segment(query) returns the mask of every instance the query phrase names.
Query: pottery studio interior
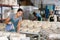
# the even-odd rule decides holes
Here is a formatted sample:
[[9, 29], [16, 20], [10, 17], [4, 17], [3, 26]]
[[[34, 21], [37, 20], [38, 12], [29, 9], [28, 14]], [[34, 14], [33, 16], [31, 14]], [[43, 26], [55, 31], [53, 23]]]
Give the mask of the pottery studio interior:
[[0, 0], [0, 40], [60, 40], [60, 0]]

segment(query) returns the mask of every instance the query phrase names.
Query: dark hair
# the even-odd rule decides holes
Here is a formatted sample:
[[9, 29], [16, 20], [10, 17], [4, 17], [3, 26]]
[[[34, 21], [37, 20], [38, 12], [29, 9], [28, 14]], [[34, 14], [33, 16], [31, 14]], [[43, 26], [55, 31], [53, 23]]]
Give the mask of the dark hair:
[[35, 11], [34, 13], [33, 11], [33, 15], [36, 15]]
[[22, 11], [23, 13], [23, 11], [20, 7], [17, 11], [17, 12]]

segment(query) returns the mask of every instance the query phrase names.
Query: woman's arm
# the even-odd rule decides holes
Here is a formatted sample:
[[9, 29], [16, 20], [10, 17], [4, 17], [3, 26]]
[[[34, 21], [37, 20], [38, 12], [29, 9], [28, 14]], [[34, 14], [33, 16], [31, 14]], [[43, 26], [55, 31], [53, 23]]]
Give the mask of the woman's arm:
[[36, 18], [38, 17], [35, 17], [34, 16], [33, 21], [38, 19]]
[[19, 21], [17, 27], [17, 31], [19, 34], [20, 30], [21, 22], [23, 21]]
[[9, 16], [8, 18], [5, 19], [5, 23], [8, 24], [10, 20]]

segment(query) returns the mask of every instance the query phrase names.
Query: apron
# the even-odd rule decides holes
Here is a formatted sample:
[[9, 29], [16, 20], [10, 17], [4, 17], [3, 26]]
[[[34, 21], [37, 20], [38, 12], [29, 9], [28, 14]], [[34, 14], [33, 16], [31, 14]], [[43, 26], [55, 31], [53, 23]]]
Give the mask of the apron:
[[18, 20], [19, 22], [18, 18], [15, 19], [13, 18], [12, 17], [10, 21], [13, 23], [14, 27], [14, 31], [16, 32], [17, 30]]

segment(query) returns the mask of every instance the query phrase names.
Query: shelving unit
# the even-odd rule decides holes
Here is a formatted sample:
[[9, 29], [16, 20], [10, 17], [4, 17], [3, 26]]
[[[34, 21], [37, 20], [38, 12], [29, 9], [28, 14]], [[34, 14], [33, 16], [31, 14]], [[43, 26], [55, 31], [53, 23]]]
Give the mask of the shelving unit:
[[[5, 17], [3, 18], [3, 14], [5, 15], [4, 13], [5, 13], [5, 10], [6, 12], [9, 10], [6, 10], [7, 8], [12, 8], [12, 6], [19, 5], [17, 4], [17, 0], [0, 0], [0, 22], [2, 22], [5, 19]], [[4, 13], [3, 13], [4, 12]]]
[[8, 7], [12, 8], [12, 5], [0, 4], [0, 9], [1, 7], [0, 12], [1, 12], [0, 15], [0, 22], [2, 22], [6, 19], [3, 19], [3, 7]]
[[12, 5], [0, 4], [0, 6], [11, 7], [12, 7]]

